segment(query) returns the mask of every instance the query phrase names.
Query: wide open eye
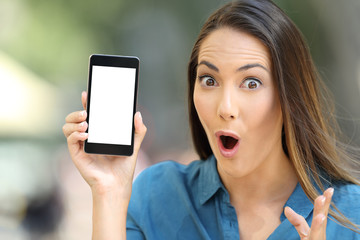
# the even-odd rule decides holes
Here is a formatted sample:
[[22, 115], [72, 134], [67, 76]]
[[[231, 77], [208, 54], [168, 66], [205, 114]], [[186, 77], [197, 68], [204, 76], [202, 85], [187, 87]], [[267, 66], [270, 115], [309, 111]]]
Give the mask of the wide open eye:
[[206, 75], [202, 76], [199, 76], [200, 83], [202, 86], [209, 87], [218, 86], [218, 84], [214, 78], [210, 76]]
[[262, 82], [259, 80], [255, 78], [247, 78], [249, 79], [245, 79], [242, 83], [240, 87], [242, 88], [246, 88], [252, 90], [254, 90], [258, 88], [262, 85]]

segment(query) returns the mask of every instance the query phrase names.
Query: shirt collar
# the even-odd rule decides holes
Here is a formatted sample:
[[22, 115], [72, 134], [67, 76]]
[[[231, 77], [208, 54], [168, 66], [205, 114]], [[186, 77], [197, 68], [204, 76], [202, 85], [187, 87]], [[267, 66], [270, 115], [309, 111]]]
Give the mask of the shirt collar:
[[[305, 193], [300, 184], [301, 183], [297, 183], [295, 190], [293, 192], [286, 203], [284, 207], [287, 206], [291, 207], [294, 211], [301, 215], [305, 218], [307, 218], [312, 211], [314, 207], [313, 203], [310, 200]], [[324, 172], [320, 171], [319, 175], [324, 188], [325, 189], [326, 189], [331, 186], [330, 179], [328, 175]], [[316, 183], [314, 179], [312, 179], [312, 183], [315, 187], [319, 194], [322, 194], [322, 190], [320, 188]], [[281, 222], [285, 217], [284, 212], [281, 216]]]
[[[226, 193], [226, 190], [222, 183], [217, 170], [217, 164], [216, 159], [213, 154], [206, 159], [208, 160], [204, 160], [203, 165], [200, 171], [199, 176], [199, 196], [200, 204], [205, 204], [219, 189], [223, 189]], [[314, 207], [312, 203], [306, 195], [301, 186], [298, 182], [293, 192], [285, 204], [285, 205], [290, 207], [296, 212], [305, 218], [307, 218], [311, 213]], [[286, 218], [283, 212], [281, 216], [281, 222]]]
[[207, 202], [219, 189], [224, 189], [223, 185], [220, 179], [217, 169], [217, 165], [215, 157], [212, 155], [208, 157], [208, 159], [203, 161], [203, 166], [200, 171], [199, 176], [199, 193], [200, 191], [199, 197], [200, 203], [203, 204]]
[[[285, 204], [285, 206], [289, 206], [291, 208], [297, 213], [302, 216], [306, 219], [310, 214], [312, 211], [314, 207], [312, 203], [307, 196], [303, 190], [299, 182], [297, 184], [293, 192]], [[285, 213], [282, 213], [280, 219], [282, 221], [286, 218], [284, 214]]]

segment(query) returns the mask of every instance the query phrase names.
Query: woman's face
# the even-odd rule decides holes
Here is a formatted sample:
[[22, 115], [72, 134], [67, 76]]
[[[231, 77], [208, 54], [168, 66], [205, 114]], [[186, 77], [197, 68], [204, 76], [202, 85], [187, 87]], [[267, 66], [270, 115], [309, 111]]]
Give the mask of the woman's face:
[[213, 152], [218, 161], [218, 169], [220, 174], [224, 173], [236, 177], [244, 176], [271, 163], [284, 156], [281, 143], [282, 117], [280, 102], [272, 77], [270, 56], [267, 48], [256, 38], [246, 33], [227, 28], [221, 28], [212, 32], [201, 44], [198, 58], [197, 77], [194, 90], [194, 103], [200, 120], [203, 126]]

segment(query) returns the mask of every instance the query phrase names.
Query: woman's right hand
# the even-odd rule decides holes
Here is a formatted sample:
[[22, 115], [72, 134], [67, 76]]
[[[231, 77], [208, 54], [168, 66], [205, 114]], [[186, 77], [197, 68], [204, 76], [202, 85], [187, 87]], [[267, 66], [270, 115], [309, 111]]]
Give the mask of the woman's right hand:
[[[83, 147], [84, 141], [88, 138], [88, 134], [85, 132], [88, 126], [86, 120], [87, 115], [86, 110], [70, 113], [66, 118], [66, 122], [63, 128], [64, 135], [67, 139], [68, 147], [71, 157], [74, 163], [83, 177], [89, 185], [93, 193], [100, 194], [104, 194], [115, 190], [120, 193], [122, 198], [128, 200], [130, 199], [133, 176], [135, 168], [137, 156], [142, 142], [147, 130], [146, 126], [143, 124], [140, 112], [136, 112], [134, 119], [135, 130], [134, 143], [134, 152], [132, 156], [116, 156], [89, 154], [85, 153]], [[82, 103], [85, 110], [86, 108], [87, 92], [82, 92]]]

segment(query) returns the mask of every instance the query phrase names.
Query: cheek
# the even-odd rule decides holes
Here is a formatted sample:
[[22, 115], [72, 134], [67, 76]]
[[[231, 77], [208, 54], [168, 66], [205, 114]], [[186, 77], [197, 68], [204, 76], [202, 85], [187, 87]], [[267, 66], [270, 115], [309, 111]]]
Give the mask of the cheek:
[[195, 87], [193, 96], [195, 108], [199, 118], [202, 124], [203, 124], [203, 116], [207, 116], [206, 115], [208, 112], [208, 103], [205, 99], [205, 96], [198, 91], [196, 85]]
[[270, 138], [277, 137], [281, 135], [282, 121], [282, 115], [280, 103], [277, 97], [273, 94], [269, 94], [268, 96], [263, 96], [262, 99], [256, 99], [258, 100], [251, 105], [247, 106], [247, 110], [248, 114], [246, 119], [243, 120], [247, 122], [248, 131], [249, 129], [258, 133], [253, 136], [264, 140]]
[[216, 97], [214, 96], [209, 96], [209, 93], [206, 93], [200, 89], [195, 85], [194, 93], [193, 96], [195, 108], [196, 110], [201, 123], [206, 131], [207, 131], [207, 126], [211, 123], [211, 119], [214, 119], [215, 108], [216, 104]]

